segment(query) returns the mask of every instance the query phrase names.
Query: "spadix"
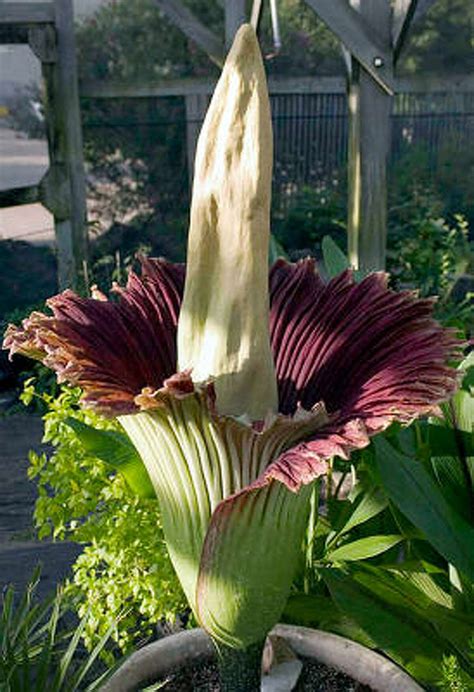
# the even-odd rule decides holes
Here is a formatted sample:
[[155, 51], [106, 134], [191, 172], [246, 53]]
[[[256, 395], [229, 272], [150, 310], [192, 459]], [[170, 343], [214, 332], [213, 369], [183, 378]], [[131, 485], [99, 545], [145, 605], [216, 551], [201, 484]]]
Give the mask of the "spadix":
[[277, 388], [269, 337], [268, 255], [272, 160], [272, 134], [269, 101], [262, 59], [255, 33], [249, 25], [244, 25], [239, 31], [214, 94], [199, 139], [196, 156], [184, 299], [178, 323], [178, 360], [180, 369], [191, 369], [194, 382], [214, 378], [219, 412], [232, 415], [247, 415], [253, 419], [263, 419], [269, 411], [277, 411]]

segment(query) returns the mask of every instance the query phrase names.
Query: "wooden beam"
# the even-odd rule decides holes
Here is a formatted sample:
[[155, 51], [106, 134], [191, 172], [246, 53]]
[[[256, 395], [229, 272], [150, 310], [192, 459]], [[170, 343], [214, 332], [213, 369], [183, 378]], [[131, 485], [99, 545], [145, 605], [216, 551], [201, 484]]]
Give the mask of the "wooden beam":
[[59, 276], [62, 287], [71, 285], [77, 289], [83, 287], [83, 267], [87, 257], [87, 220], [85, 179], [80, 109], [78, 91], [76, 49], [74, 27], [74, 20], [72, 0], [55, 0], [55, 11], [58, 59], [56, 63], [43, 67], [53, 69], [53, 83], [55, 90], [54, 98], [50, 104], [50, 112], [56, 120], [56, 140], [54, 144], [57, 163], [63, 165], [67, 176], [70, 200], [68, 218], [56, 218], [56, 230], [58, 249], [58, 265], [62, 251], [67, 259], [72, 245], [72, 266], [68, 267], [64, 261], [65, 272]]
[[40, 24], [28, 27], [28, 43], [34, 55], [38, 58], [41, 63], [54, 63], [57, 59], [57, 35], [53, 24]]
[[434, 5], [437, 0], [418, 0], [416, 11], [415, 10], [414, 22], [417, 24], [430, 9]]
[[413, 21], [418, 4], [418, 0], [393, 0], [392, 5], [393, 10], [392, 25], [392, 44], [394, 55], [394, 65], [398, 60], [402, 49], [406, 41], [409, 29]]
[[[83, 82], [80, 86], [80, 97], [85, 98], [103, 99], [114, 98], [145, 98], [195, 95], [202, 94], [211, 95], [214, 91], [217, 81], [206, 79], [179, 79], [157, 81], [150, 84], [138, 84], [134, 82], [121, 83], [107, 82]], [[346, 93], [346, 81], [344, 77], [298, 77], [284, 78], [270, 77], [268, 81], [270, 94], [325, 93]]]
[[0, 208], [5, 208], [9, 207], [35, 203], [40, 201], [40, 193], [38, 185], [31, 185], [33, 186], [28, 186], [4, 190], [0, 190]]
[[[391, 137], [391, 124], [392, 96], [380, 87], [362, 68], [356, 60], [349, 75], [348, 92], [349, 118], [348, 167], [348, 251], [350, 262], [355, 268], [372, 271], [385, 269], [387, 222], [387, 166]], [[391, 9], [390, 0], [349, 0], [359, 6], [361, 16], [367, 27], [385, 43], [390, 42], [391, 28]]]
[[257, 33], [261, 18], [263, 6], [263, 0], [253, 0], [251, 13], [250, 22]]
[[305, 0], [306, 4], [311, 7], [374, 79], [386, 90], [391, 93], [393, 89], [392, 58], [390, 40], [386, 41], [381, 39], [378, 33], [372, 32], [357, 10], [350, 6], [346, 0]]
[[223, 42], [217, 36], [198, 20], [194, 14], [184, 5], [178, 0], [155, 0], [155, 2], [172, 23], [176, 26], [192, 41], [206, 53], [213, 62], [220, 66], [223, 64], [225, 55]]
[[[134, 82], [97, 82], [90, 81], [80, 83], [80, 98], [104, 99], [115, 98], [153, 98], [199, 94], [211, 95], [215, 89], [216, 81], [205, 79], [194, 79], [162, 80], [151, 83], [138, 84]], [[394, 83], [396, 93], [416, 93], [467, 92], [474, 91], [474, 74], [455, 74], [444, 77], [429, 75], [418, 75], [395, 78]], [[347, 89], [347, 80], [343, 77], [319, 77], [304, 76], [300, 77], [270, 77], [268, 81], [270, 94], [345, 94]]]
[[189, 189], [191, 192], [194, 172], [194, 164], [198, 138], [201, 128], [209, 103], [209, 98], [210, 94], [189, 94], [185, 96], [186, 120], [187, 154]]
[[226, 47], [230, 49], [236, 33], [240, 26], [247, 21], [246, 6], [246, 0], [225, 0], [225, 35]]
[[423, 75], [414, 75], [407, 77], [401, 77], [396, 80], [396, 89], [397, 93], [431, 93], [454, 92], [474, 92], [474, 74], [456, 74], [441, 76], [427, 74]]
[[0, 25], [18, 25], [38, 23], [53, 23], [55, 18], [55, 12], [53, 3], [20, 2], [16, 3], [2, 2], [0, 14]]
[[122, 82], [104, 81], [84, 81], [80, 83], [80, 98], [108, 99], [113, 98], [154, 98], [174, 96], [185, 96], [189, 94], [209, 94], [213, 93], [217, 80], [189, 78], [182, 79], [158, 80], [151, 83]]

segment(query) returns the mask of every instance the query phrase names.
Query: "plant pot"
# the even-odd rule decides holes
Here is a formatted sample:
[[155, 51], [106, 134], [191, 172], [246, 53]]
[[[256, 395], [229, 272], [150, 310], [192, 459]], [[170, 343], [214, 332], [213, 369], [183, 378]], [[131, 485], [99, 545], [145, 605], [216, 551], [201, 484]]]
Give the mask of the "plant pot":
[[[424, 692], [422, 688], [405, 672], [395, 664], [383, 656], [361, 645], [343, 637], [318, 630], [290, 625], [277, 625], [271, 633], [285, 639], [295, 654], [325, 665], [346, 674], [355, 681], [366, 685], [378, 692]], [[169, 636], [152, 643], [133, 653], [103, 687], [101, 692], [131, 692], [168, 677], [183, 669], [212, 662], [215, 657], [215, 651], [212, 643], [207, 634], [200, 628]]]

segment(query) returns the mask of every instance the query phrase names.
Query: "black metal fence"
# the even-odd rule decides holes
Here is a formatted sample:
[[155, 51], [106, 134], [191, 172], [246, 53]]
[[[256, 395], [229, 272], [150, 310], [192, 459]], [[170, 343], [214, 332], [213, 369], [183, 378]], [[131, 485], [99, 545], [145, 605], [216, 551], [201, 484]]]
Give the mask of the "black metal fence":
[[[286, 190], [290, 198], [292, 191], [304, 185], [317, 185], [321, 178], [345, 167], [347, 158], [348, 117], [347, 110], [347, 99], [345, 94], [286, 94], [272, 97], [275, 144], [275, 186], [278, 191]], [[392, 141], [391, 156], [393, 161], [408, 151], [418, 149], [423, 150], [432, 176], [436, 176], [440, 153], [449, 149], [452, 165], [456, 167], [457, 153], [474, 142], [474, 92], [460, 93], [400, 94], [395, 97], [392, 118]]]
[[[166, 215], [173, 214], [176, 209], [186, 207], [189, 193], [186, 142], [186, 115], [183, 96], [162, 98], [128, 98], [97, 100], [91, 99], [84, 112], [85, 141], [95, 144], [97, 162], [97, 150], [111, 151], [122, 148], [129, 160], [144, 160], [152, 172], [152, 179], [139, 181], [154, 197], [152, 204], [158, 202]], [[344, 179], [347, 156], [348, 121], [346, 93], [288, 93], [271, 96], [275, 145], [274, 168], [274, 196], [280, 213], [290, 205], [295, 194], [305, 186], [317, 188], [332, 178]], [[397, 94], [393, 100], [391, 161], [395, 163], [404, 156], [419, 153], [425, 178], [436, 178], [440, 166], [449, 167], [459, 176], [463, 173], [459, 168], [465, 165], [461, 160], [474, 141], [474, 92], [441, 92]]]

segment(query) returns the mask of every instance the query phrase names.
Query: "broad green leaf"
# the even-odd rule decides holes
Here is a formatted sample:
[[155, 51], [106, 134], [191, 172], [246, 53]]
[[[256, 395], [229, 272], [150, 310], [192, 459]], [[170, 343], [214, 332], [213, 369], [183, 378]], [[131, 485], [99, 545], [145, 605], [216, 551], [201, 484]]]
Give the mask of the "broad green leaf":
[[[392, 571], [412, 584], [421, 591], [432, 601], [448, 609], [452, 608], [452, 597], [442, 589], [430, 575], [428, 572], [412, 570], [409, 569], [405, 571], [403, 563], [392, 568]], [[441, 571], [434, 567], [432, 569], [436, 571]]]
[[321, 246], [323, 257], [324, 265], [329, 278], [332, 278], [338, 275], [350, 267], [350, 264], [348, 259], [344, 253], [338, 246], [330, 236], [327, 235], [323, 237]]
[[343, 527], [339, 532], [341, 536], [355, 527], [369, 520], [383, 511], [388, 506], [388, 500], [386, 496], [380, 488], [374, 487], [363, 493], [362, 498]]
[[388, 572], [367, 564], [358, 564], [354, 569], [353, 578], [389, 604], [395, 607], [408, 607], [413, 617], [430, 624], [445, 646], [452, 646], [463, 659], [463, 663], [467, 670], [474, 672], [474, 669], [469, 661], [468, 641], [474, 631], [474, 620], [472, 616], [466, 613], [456, 612], [450, 607], [445, 606], [427, 594], [426, 590], [418, 586], [413, 579], [407, 578], [406, 574], [400, 574], [395, 571]]
[[227, 646], [242, 648], [263, 640], [270, 629], [276, 624], [282, 613], [301, 557], [301, 547], [308, 520], [311, 485], [303, 486], [298, 493], [291, 492], [280, 482], [273, 481], [261, 488], [246, 490], [222, 502], [213, 515], [203, 548], [197, 591], [199, 621], [213, 638]]
[[350, 561], [367, 559], [383, 553], [404, 540], [403, 536], [395, 535], [379, 535], [377, 536], [371, 536], [348, 543], [334, 550], [327, 554], [326, 559], [332, 562]]
[[437, 575], [446, 575], [446, 571], [440, 567], [421, 559], [415, 560], [415, 558], [401, 562], [389, 563], [385, 563], [377, 566], [381, 569], [398, 572], [408, 573], [424, 571], [428, 574]]
[[132, 490], [139, 496], [145, 498], [154, 498], [156, 495], [144, 464], [135, 448], [126, 435], [117, 432], [96, 429], [74, 418], [68, 418], [66, 422], [74, 431], [86, 450], [109, 465], [123, 476]]
[[298, 593], [290, 596], [285, 606], [282, 618], [283, 622], [330, 631], [358, 642], [368, 647], [375, 647], [374, 643], [356, 623], [340, 611], [332, 599], [326, 595]]
[[336, 569], [323, 569], [322, 574], [332, 596], [338, 607], [359, 625], [374, 642], [376, 647], [383, 650], [416, 677], [424, 681], [435, 682], [439, 676], [439, 662], [446, 651], [442, 641], [430, 625], [421, 618], [414, 617], [408, 601], [403, 607], [389, 602], [364, 584], [359, 583], [352, 576]]
[[[350, 264], [349, 260], [342, 250], [338, 246], [331, 237], [327, 235], [323, 238], [321, 246], [322, 250], [324, 266], [327, 274], [329, 278], [333, 278], [347, 269], [350, 268]], [[353, 277], [356, 282], [362, 281], [369, 272], [362, 270], [353, 270]]]
[[462, 517], [469, 522], [472, 513], [470, 490], [466, 483], [466, 478], [463, 472], [460, 457], [440, 456], [430, 458], [430, 464], [439, 487], [442, 488], [443, 495], [448, 503], [457, 510]]
[[474, 528], [465, 521], [444, 497], [442, 491], [421, 463], [398, 452], [384, 438], [379, 436], [374, 441], [377, 463], [385, 490], [403, 514], [425, 534], [427, 539], [443, 556], [448, 562], [452, 562], [457, 568], [472, 580], [474, 580]]
[[[472, 434], [472, 429], [468, 432], [462, 429], [456, 430], [452, 428], [438, 425], [428, 424], [426, 428], [428, 440], [433, 456], [439, 457], [446, 456], [451, 456], [456, 457], [462, 454], [469, 456], [474, 456], [474, 438]], [[463, 401], [464, 406], [459, 406], [460, 412], [462, 412], [462, 422], [466, 425], [470, 406], [467, 400], [472, 399], [467, 392], [459, 391], [460, 397]]]

